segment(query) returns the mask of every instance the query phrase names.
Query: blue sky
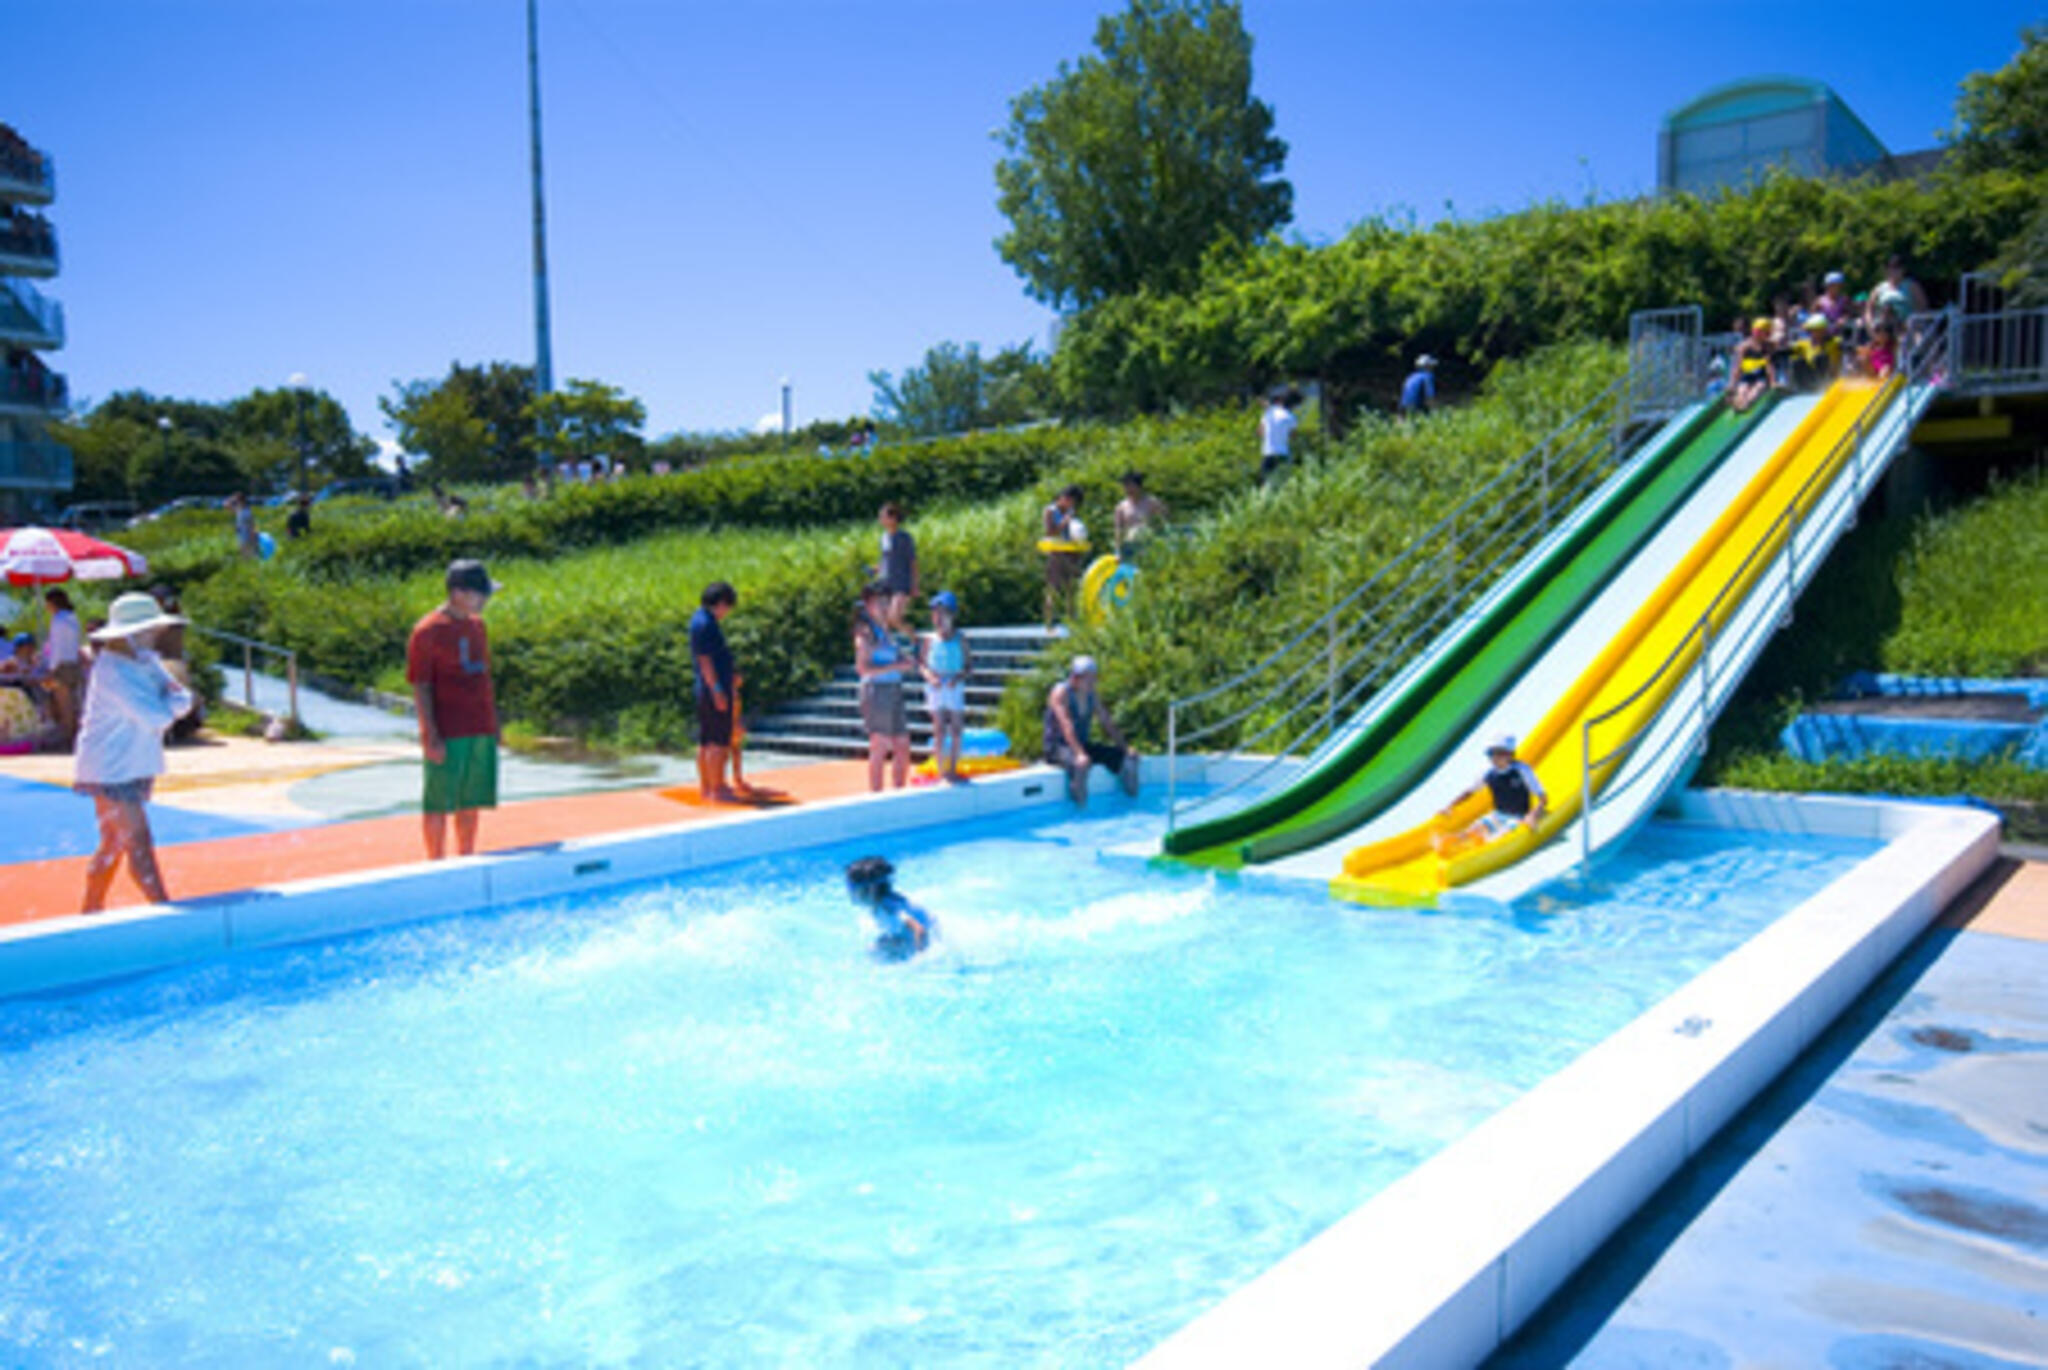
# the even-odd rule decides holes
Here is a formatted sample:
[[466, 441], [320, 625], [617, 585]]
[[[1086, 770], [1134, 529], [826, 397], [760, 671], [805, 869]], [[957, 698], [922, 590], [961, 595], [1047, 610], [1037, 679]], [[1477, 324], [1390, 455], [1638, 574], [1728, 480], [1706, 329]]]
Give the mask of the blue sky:
[[[450, 361], [532, 360], [523, 0], [49, 0], [8, 6], [0, 116], [57, 159], [63, 273], [47, 290], [66, 304], [71, 345], [53, 360], [87, 400], [126, 389], [221, 400], [305, 372], [374, 436], [389, 436], [375, 403], [396, 381], [443, 374]], [[614, 382], [647, 403], [652, 433], [747, 426], [774, 409], [779, 378], [793, 381], [798, 421], [867, 411], [870, 368], [902, 369], [940, 339], [1043, 343], [1050, 318], [995, 255], [994, 139], [1011, 97], [1087, 51], [1101, 4], [1054, 0], [540, 0], [555, 375]], [[1258, 94], [1275, 107], [1296, 194], [1295, 233], [1317, 241], [1379, 211], [1478, 215], [1546, 198], [1623, 197], [1652, 187], [1661, 116], [1712, 85], [1781, 72], [1828, 81], [1895, 152], [1933, 145], [1965, 73], [2003, 65], [2040, 1], [1747, 5], [1246, 0]]]

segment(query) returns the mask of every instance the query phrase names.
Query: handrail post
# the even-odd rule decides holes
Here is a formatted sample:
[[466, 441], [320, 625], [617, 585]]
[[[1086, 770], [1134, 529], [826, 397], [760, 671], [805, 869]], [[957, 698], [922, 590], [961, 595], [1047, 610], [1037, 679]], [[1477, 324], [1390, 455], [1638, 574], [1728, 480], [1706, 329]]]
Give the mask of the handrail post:
[[1167, 833], [1171, 834], [1175, 829], [1175, 817], [1177, 805], [1177, 776], [1178, 768], [1177, 745], [1177, 721], [1178, 705], [1170, 701], [1168, 720], [1168, 770], [1167, 774], [1168, 804]]
[[1329, 617], [1328, 646], [1328, 657], [1326, 667], [1326, 702], [1324, 726], [1327, 737], [1329, 731], [1334, 729], [1337, 691], [1337, 658], [1338, 636], [1335, 614]]
[[1582, 843], [1582, 863], [1589, 871], [1593, 852], [1592, 829], [1594, 801], [1591, 740], [1593, 721], [1589, 719], [1582, 727], [1582, 821], [1581, 825]]
[[1700, 700], [1701, 714], [1699, 744], [1700, 755], [1704, 756], [1708, 749], [1708, 737], [1712, 716], [1712, 686], [1711, 655], [1714, 639], [1711, 612], [1703, 614], [1700, 624], [1702, 639], [1700, 662], [1701, 695]]
[[299, 678], [296, 655], [296, 651], [286, 651], [286, 665], [289, 700], [290, 718], [294, 724], [299, 724], [301, 720], [299, 701]]
[[253, 666], [253, 646], [245, 640], [243, 647], [244, 689], [245, 705], [249, 710], [254, 711]]

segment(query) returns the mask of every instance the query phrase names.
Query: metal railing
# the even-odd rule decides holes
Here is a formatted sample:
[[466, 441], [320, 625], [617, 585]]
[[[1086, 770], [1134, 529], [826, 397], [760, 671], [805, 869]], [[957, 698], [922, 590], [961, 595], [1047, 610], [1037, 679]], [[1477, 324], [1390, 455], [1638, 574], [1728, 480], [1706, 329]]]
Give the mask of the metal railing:
[[1995, 394], [2048, 390], [2048, 307], [1955, 315], [1951, 326], [1955, 329], [1955, 369], [1948, 387], [1962, 394]]
[[40, 439], [0, 440], [0, 488], [56, 489], [67, 490], [73, 485], [74, 467], [72, 452], [62, 444]]
[[22, 372], [0, 371], [0, 404], [22, 406], [61, 412], [68, 406], [68, 386], [62, 374], [45, 371]]
[[[1782, 556], [1785, 610], [1771, 625], [1774, 630], [1787, 622], [1799, 589], [1798, 539], [1807, 519], [1846, 462], [1852, 484], [1848, 497], [1852, 516], [1867, 492], [1863, 478], [1870, 463], [1856, 463], [1854, 457], [1889, 410], [1893, 394], [1868, 403], [1752, 546], [1684, 636], [1646, 680], [1622, 700], [1581, 724], [1581, 860], [1590, 862], [1595, 845], [1594, 816], [1602, 799], [1612, 801], [1649, 773], [1647, 766], [1602, 795], [1599, 778], [1621, 762], [1668, 711], [1688, 672], [1698, 671], [1699, 738], [1702, 745], [1718, 708], [1715, 698], [1715, 648], [1724, 641], [1717, 626], [1768, 572], [1763, 565], [1774, 556]], [[1901, 389], [1919, 384], [1941, 385], [1954, 366], [1955, 316], [1947, 311], [1915, 318], [1900, 376], [1888, 384]], [[1594, 732], [1661, 690], [1665, 702], [1605, 752], [1595, 752]], [[1738, 650], [1749, 643], [1757, 628], [1755, 623], [1732, 644]], [[1813, 560], [1824, 559], [1827, 548], [1815, 548]]]
[[14, 147], [0, 148], [0, 185], [27, 190], [41, 202], [54, 198], [54, 160], [46, 154]]
[[[1630, 370], [1406, 546], [1399, 554], [1253, 666], [1212, 688], [1171, 702], [1167, 716], [1169, 831], [1188, 816], [1248, 790], [1290, 758], [1309, 757], [1336, 738], [1354, 703], [1397, 685], [1431, 643], [1497, 586], [1509, 570], [1575, 513], [1586, 497], [1616, 470], [1660, 420], [1696, 397], [1705, 359], [1699, 343], [1701, 313], [1696, 308], [1645, 313], [1631, 327]], [[1229, 742], [1223, 757], [1257, 757], [1259, 763], [1204, 794], [1183, 803], [1176, 784], [1179, 754], [1218, 737]]]
[[196, 624], [188, 624], [185, 631], [227, 643], [240, 649], [243, 674], [243, 704], [252, 712], [257, 711], [254, 691], [255, 663], [258, 656], [282, 660], [289, 701], [289, 719], [295, 723], [300, 721], [299, 694], [299, 672], [296, 652], [221, 630], [206, 628]]
[[5, 311], [16, 311], [25, 317], [28, 331], [49, 340], [51, 346], [62, 346], [65, 334], [64, 314], [62, 304], [45, 296], [23, 279], [0, 275], [0, 323], [4, 323]]
[[0, 256], [10, 256], [39, 261], [47, 260], [54, 270], [58, 262], [58, 248], [54, 228], [38, 216], [16, 216], [0, 220]]

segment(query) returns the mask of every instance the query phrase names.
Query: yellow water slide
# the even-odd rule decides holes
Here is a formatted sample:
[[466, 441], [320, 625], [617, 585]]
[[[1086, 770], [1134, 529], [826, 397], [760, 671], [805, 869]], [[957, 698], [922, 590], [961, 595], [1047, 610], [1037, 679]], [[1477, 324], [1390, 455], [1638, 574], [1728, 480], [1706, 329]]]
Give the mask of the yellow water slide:
[[[1560, 833], [1581, 812], [1586, 777], [1584, 731], [1587, 720], [1599, 719], [1593, 739], [1595, 789], [1626, 759], [1627, 743], [1648, 726], [1699, 655], [1702, 638], [1695, 630], [1704, 617], [1718, 633], [1772, 561], [1791, 525], [1780, 516], [1796, 502], [1803, 512], [1822, 496], [1852, 449], [1851, 431], [1876, 419], [1897, 389], [1897, 381], [1837, 381], [1552, 708], [1520, 742], [1518, 756], [1534, 769], [1550, 799], [1549, 811], [1534, 834], [1524, 827], [1445, 856], [1436, 850], [1439, 835], [1461, 832], [1487, 812], [1491, 801], [1483, 791], [1448, 815], [1349, 852], [1332, 894], [1363, 903], [1393, 906], [1432, 905], [1440, 892], [1505, 869]], [[1474, 748], [1474, 776], [1482, 769]]]

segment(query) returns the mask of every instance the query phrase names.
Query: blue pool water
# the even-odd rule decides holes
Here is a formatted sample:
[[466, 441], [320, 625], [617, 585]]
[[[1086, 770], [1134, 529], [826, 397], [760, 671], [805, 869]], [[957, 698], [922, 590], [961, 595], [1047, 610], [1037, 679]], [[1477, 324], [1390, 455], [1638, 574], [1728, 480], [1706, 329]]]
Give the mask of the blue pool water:
[[1156, 814], [963, 825], [891, 847], [905, 886], [942, 920], [940, 947], [907, 966], [876, 965], [837, 871], [872, 843], [786, 854], [635, 889], [231, 960], [75, 995], [0, 1004], [0, 1364], [1112, 1366], [1124, 1363], [1645, 1008], [1871, 850], [1871, 844], [1652, 827], [1590, 888], [1504, 918], [1368, 911], [1218, 878], [1098, 862], [1093, 852], [1154, 831]]

